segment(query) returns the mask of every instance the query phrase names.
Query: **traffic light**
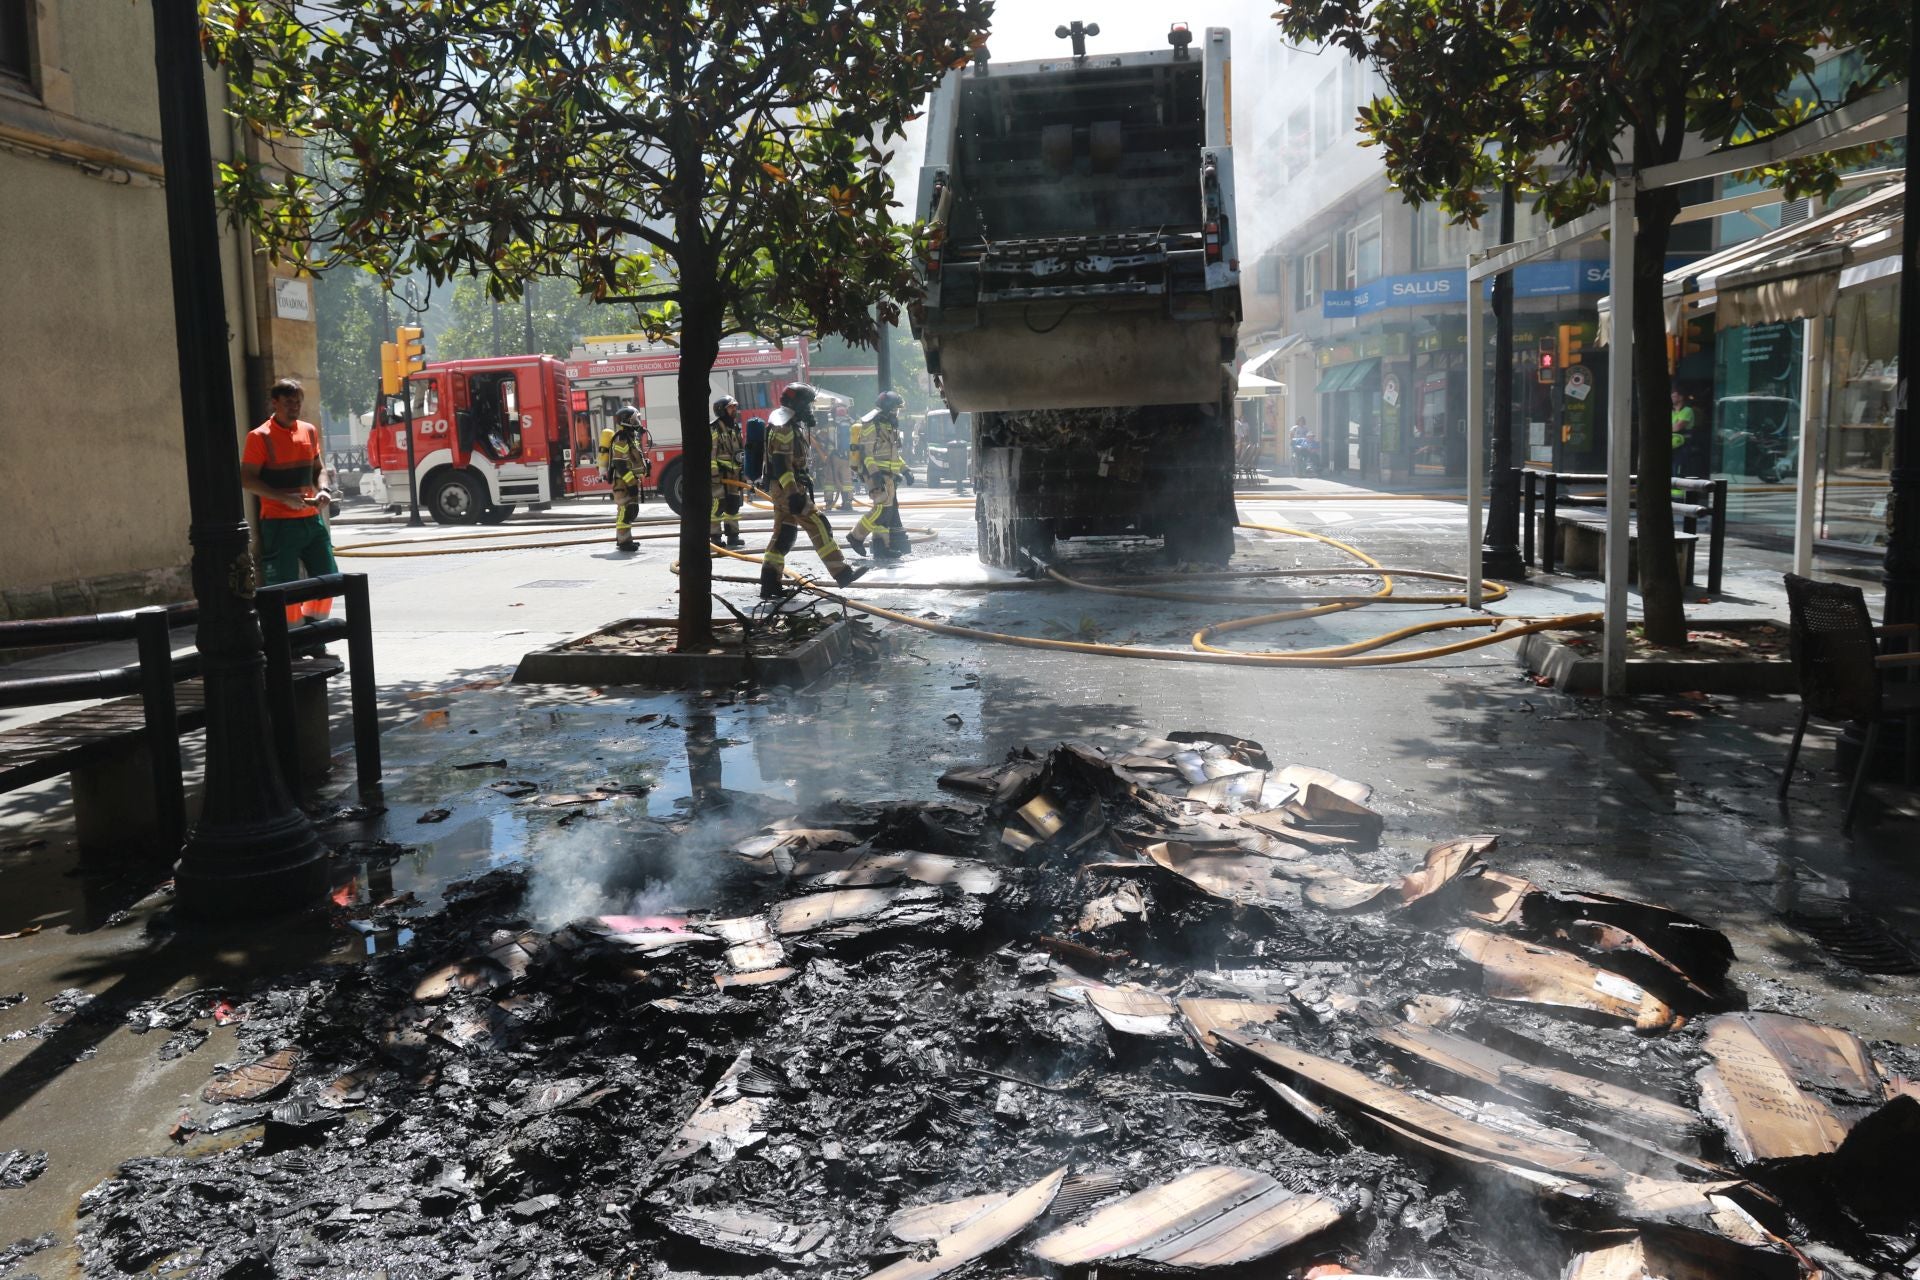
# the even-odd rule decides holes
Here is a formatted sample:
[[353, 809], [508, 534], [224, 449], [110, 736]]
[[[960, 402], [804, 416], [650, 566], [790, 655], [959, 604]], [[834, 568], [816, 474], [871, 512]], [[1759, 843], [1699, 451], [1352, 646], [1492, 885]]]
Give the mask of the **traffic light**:
[[402, 376], [400, 368], [399, 345], [393, 342], [382, 342], [381, 347], [381, 393], [390, 396], [400, 393], [402, 385]]
[[398, 326], [395, 331], [398, 344], [399, 369], [403, 377], [422, 370], [425, 363], [422, 328], [415, 326]]
[[1556, 380], [1558, 364], [1556, 349], [1544, 338], [1540, 344], [1538, 355], [1538, 370], [1537, 379], [1542, 384], [1551, 384]]
[[397, 341], [381, 343], [381, 389], [383, 395], [393, 395], [402, 392], [407, 376], [424, 368], [423, 329], [416, 326], [398, 326], [395, 332]]
[[1563, 369], [1583, 362], [1582, 353], [1583, 347], [1582, 326], [1578, 324], [1561, 324], [1558, 328], [1558, 346], [1559, 364]]

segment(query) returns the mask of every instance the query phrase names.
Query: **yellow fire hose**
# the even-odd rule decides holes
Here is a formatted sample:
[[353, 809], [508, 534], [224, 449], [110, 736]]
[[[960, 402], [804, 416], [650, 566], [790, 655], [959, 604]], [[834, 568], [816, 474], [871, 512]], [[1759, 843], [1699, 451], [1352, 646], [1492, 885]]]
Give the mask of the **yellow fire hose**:
[[[1190, 650], [1041, 638], [940, 623], [853, 600], [788, 567], [781, 570], [815, 595], [868, 615], [937, 634], [1016, 647], [1116, 657], [1222, 665], [1339, 669], [1402, 664], [1469, 651], [1540, 631], [1598, 623], [1601, 614], [1587, 613], [1529, 619], [1483, 616], [1441, 620], [1413, 625], [1342, 645], [1287, 651], [1239, 651], [1216, 646], [1209, 641], [1225, 634], [1379, 604], [1464, 605], [1465, 594], [1396, 595], [1392, 576], [1464, 583], [1464, 576], [1435, 571], [1391, 569], [1358, 548], [1324, 535], [1283, 526], [1241, 521], [1237, 527], [1318, 541], [1352, 556], [1366, 567], [1359, 570], [1291, 569], [1175, 575], [1177, 581], [1296, 576], [1377, 576], [1381, 587], [1372, 593], [1305, 594], [1280, 596], [1228, 596], [1157, 590], [1147, 585], [1161, 576], [1118, 585], [1080, 580], [1048, 567], [1047, 580], [1090, 593], [1194, 603], [1290, 603], [1301, 607], [1210, 624], [1193, 633]], [[335, 549], [337, 554], [366, 558], [397, 558], [601, 544], [605, 537], [560, 541], [412, 550], [382, 550], [380, 543], [347, 544]], [[1446, 630], [1491, 627], [1493, 634], [1385, 655], [1372, 652], [1415, 636]], [[940, 584], [870, 583], [868, 587], [923, 590], [991, 590], [1046, 585], [1022, 579], [1019, 583]], [[437, 535], [416, 542], [492, 541], [521, 533]], [[973, 505], [972, 499], [944, 499], [901, 506], [947, 508]], [[759, 565], [763, 559], [710, 544], [715, 555]], [[639, 540], [673, 540], [681, 536], [677, 528], [667, 532], [636, 535]], [[1486, 600], [1499, 600], [1509, 593], [1502, 584], [1486, 583]], [[678, 525], [678, 518], [654, 517], [634, 523], [643, 526]], [[1326, 495], [1236, 495], [1241, 501]], [[759, 579], [716, 575], [716, 580], [753, 583]], [[938, 535], [929, 530], [911, 529], [923, 542]], [[770, 512], [741, 513], [756, 521], [770, 518]], [[1378, 500], [1404, 495], [1364, 495]], [[743, 483], [762, 499], [765, 492]]]
[[[1277, 526], [1243, 523], [1240, 527], [1302, 537], [1331, 545], [1358, 558], [1367, 570], [1299, 570], [1279, 572], [1315, 576], [1343, 576], [1357, 573], [1381, 578], [1382, 588], [1371, 595], [1331, 597], [1309, 596], [1289, 597], [1309, 607], [1216, 623], [1195, 632], [1188, 650], [1040, 638], [941, 623], [860, 602], [790, 569], [782, 570], [812, 593], [862, 613], [941, 635], [1025, 648], [1127, 658], [1223, 665], [1320, 668], [1338, 669], [1400, 664], [1445, 656], [1515, 639], [1530, 633], [1599, 622], [1598, 612], [1526, 620], [1500, 617], [1473, 617], [1421, 623], [1343, 645], [1291, 651], [1235, 651], [1209, 644], [1211, 636], [1382, 603], [1465, 603], [1464, 595], [1394, 597], [1390, 574], [1462, 582], [1460, 575], [1391, 569], [1354, 547], [1319, 534]], [[1372, 651], [1411, 637], [1443, 630], [1476, 627], [1495, 628], [1495, 634], [1399, 653], [1368, 656]], [[1238, 598], [1210, 597], [1085, 583], [1049, 568], [1047, 577], [1069, 587], [1107, 594], [1225, 603]], [[759, 564], [761, 558], [716, 548], [728, 558]], [[1508, 593], [1504, 586], [1488, 583], [1488, 599], [1500, 599]], [[938, 584], [871, 584], [930, 590], [946, 589]], [[726, 577], [724, 581], [757, 582], [755, 578]]]

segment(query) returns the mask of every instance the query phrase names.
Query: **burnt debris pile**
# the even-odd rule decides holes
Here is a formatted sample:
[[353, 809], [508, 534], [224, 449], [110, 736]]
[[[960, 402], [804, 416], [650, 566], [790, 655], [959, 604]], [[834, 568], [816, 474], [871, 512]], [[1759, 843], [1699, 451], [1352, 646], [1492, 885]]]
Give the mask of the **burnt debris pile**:
[[[1920, 1126], [1920, 1093], [1899, 1050], [1789, 1016], [1750, 1011], [1728, 980], [1732, 948], [1710, 925], [1647, 902], [1541, 887], [1501, 871], [1496, 838], [1471, 834], [1410, 855], [1393, 847], [1366, 786], [1310, 767], [1277, 765], [1256, 743], [1196, 732], [1106, 749], [1075, 743], [945, 775], [950, 801], [836, 806], [767, 823], [695, 813], [681, 834], [706, 862], [703, 898], [532, 931], [522, 918], [523, 877], [495, 871], [419, 920], [411, 949], [264, 985], [236, 1007], [247, 1054], [211, 1078], [180, 1132], [234, 1130], [246, 1140], [210, 1154], [135, 1160], [85, 1198], [82, 1240], [91, 1273], [237, 1277], [808, 1276], [914, 1278], [1190, 1271], [1278, 1276], [1568, 1277], [1901, 1276], [1920, 1245], [1907, 1167]], [[752, 833], [711, 853], [715, 821]]]

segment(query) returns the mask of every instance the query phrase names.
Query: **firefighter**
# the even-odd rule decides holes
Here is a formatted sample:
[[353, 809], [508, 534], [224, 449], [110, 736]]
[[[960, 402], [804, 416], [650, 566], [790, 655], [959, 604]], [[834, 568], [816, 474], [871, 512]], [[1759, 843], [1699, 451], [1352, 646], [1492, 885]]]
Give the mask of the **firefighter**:
[[898, 486], [906, 471], [898, 414], [905, 401], [897, 392], [887, 391], [878, 396], [875, 409], [861, 419], [856, 455], [862, 468], [872, 507], [849, 535], [849, 544], [861, 555], [868, 554], [866, 543], [869, 536], [876, 537], [875, 558], [890, 560], [904, 556], [911, 547], [898, 512]]
[[847, 586], [865, 571], [850, 569], [833, 539], [831, 527], [814, 505], [809, 467], [809, 436], [815, 425], [812, 408], [818, 392], [806, 383], [793, 383], [781, 391], [780, 406], [771, 416], [765, 441], [767, 489], [775, 511], [774, 531], [763, 559], [761, 598], [778, 600], [782, 595], [782, 577], [787, 555], [801, 529], [805, 529], [814, 548], [838, 585]]
[[602, 430], [599, 453], [604, 475], [612, 487], [612, 494], [616, 509], [616, 549], [623, 551], [636, 550], [630, 526], [638, 513], [642, 480], [650, 467], [644, 449], [638, 409], [630, 403], [615, 414], [613, 425]]
[[825, 495], [821, 510], [852, 509], [854, 475], [848, 460], [848, 431], [845, 409], [836, 403], [831, 410], [831, 421], [826, 424], [818, 424], [809, 430], [809, 443], [818, 474], [816, 478]]
[[710, 486], [712, 502], [709, 531], [710, 541], [716, 544], [723, 542], [727, 548], [737, 549], [743, 546], [738, 516], [742, 506], [742, 458], [743, 442], [738, 419], [737, 401], [731, 396], [723, 396], [713, 401], [714, 417], [711, 424]]

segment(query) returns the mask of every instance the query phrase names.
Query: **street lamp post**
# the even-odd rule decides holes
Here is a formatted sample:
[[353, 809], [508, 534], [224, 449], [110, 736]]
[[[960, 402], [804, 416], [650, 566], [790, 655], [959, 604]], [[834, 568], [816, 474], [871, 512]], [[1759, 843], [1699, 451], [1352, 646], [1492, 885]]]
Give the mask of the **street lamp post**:
[[[1486, 577], [1515, 581], [1525, 579], [1526, 571], [1519, 547], [1519, 473], [1513, 466], [1513, 272], [1504, 270], [1494, 278], [1492, 304], [1496, 319], [1496, 346], [1494, 358], [1494, 392], [1488, 484], [1489, 506], [1483, 553], [1483, 572]], [[1512, 182], [1503, 183], [1499, 222], [1499, 243], [1512, 243], [1515, 232], [1515, 194]], [[1469, 305], [1477, 305], [1477, 299], [1469, 298]]]
[[240, 490], [233, 395], [197, 0], [154, 0], [154, 26], [166, 203], [191, 522], [192, 576], [199, 612], [195, 639], [201, 658], [206, 717], [206, 761], [203, 810], [176, 865], [177, 898], [183, 910], [206, 919], [237, 918], [318, 903], [325, 894], [325, 851], [280, 774], [267, 719], [261, 632], [253, 601], [255, 570]]

